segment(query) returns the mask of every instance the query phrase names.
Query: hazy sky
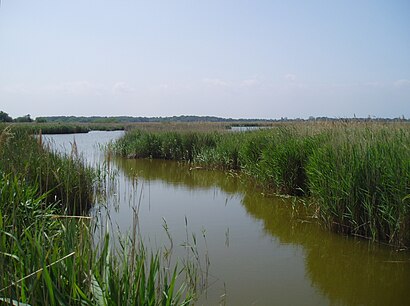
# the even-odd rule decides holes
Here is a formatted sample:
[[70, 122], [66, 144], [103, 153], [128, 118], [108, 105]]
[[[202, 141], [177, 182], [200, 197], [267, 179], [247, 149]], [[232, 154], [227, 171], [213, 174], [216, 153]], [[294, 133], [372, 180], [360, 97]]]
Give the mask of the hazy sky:
[[29, 114], [33, 117], [47, 115], [128, 115], [135, 116], [208, 115], [238, 118], [266, 118], [324, 116], [337, 117], [368, 116], [387, 117], [410, 116], [410, 0], [299, 1], [249, 0], [188, 0], [184, 1], [68, 0], [2, 0], [0, 8], [0, 110], [6, 111], [13, 117]]

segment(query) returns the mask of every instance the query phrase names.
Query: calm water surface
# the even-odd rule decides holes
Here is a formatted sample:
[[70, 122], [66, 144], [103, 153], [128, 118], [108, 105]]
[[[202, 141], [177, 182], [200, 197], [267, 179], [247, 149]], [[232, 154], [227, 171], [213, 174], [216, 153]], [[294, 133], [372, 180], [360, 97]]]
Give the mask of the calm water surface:
[[[105, 159], [98, 146], [119, 137], [123, 132], [93, 132], [86, 134], [48, 136], [58, 149], [69, 153], [74, 140], [88, 162], [95, 166], [106, 164], [114, 175], [105, 198], [98, 200], [91, 213], [101, 224], [100, 230], [105, 230], [107, 226], [119, 237], [131, 232], [134, 224], [138, 221], [137, 234], [151, 250], [172, 248], [172, 260], [194, 258], [185, 246], [192, 243], [194, 234], [199, 257], [198, 263], [205, 275], [204, 284], [208, 288], [196, 304], [201, 305], [403, 305], [410, 305], [410, 254], [365, 241], [336, 235], [322, 229], [310, 218], [292, 208], [291, 200], [262, 195], [260, 190], [250, 183], [245, 183], [235, 175], [216, 171], [192, 170], [187, 165], [166, 161], [149, 160]], [[168, 228], [172, 243], [167, 236], [164, 226]]]

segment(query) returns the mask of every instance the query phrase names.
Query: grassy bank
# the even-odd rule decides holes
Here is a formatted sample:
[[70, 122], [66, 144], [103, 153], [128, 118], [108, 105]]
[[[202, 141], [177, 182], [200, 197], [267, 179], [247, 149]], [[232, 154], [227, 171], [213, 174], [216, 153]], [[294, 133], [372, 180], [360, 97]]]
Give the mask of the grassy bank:
[[174, 305], [187, 304], [192, 300], [187, 288], [178, 288], [175, 282], [181, 270], [166, 271], [162, 266], [160, 255], [150, 255], [139, 243], [124, 242], [121, 249], [111, 250], [108, 235], [96, 245], [93, 239], [94, 223], [86, 214], [92, 199], [95, 177], [92, 170], [86, 167], [77, 154], [61, 156], [44, 149], [39, 138], [35, 138], [25, 130], [4, 128], [0, 130], [0, 305], [20, 302], [32, 305]]
[[92, 131], [105, 131], [128, 130], [137, 129], [147, 131], [164, 131], [183, 132], [189, 130], [199, 132], [207, 132], [218, 131], [222, 132], [234, 128], [239, 127], [272, 126], [274, 123], [242, 122], [234, 123], [220, 122], [126, 122], [122, 123], [110, 122], [22, 122], [4, 123], [0, 122], [0, 129], [11, 125], [14, 129], [25, 130], [33, 134], [46, 134], [62, 134], [85, 133]]
[[91, 130], [87, 125], [74, 124], [70, 124], [48, 123], [39, 123], [33, 122], [31, 123], [20, 123], [4, 124], [0, 124], [0, 128], [3, 127], [9, 126], [16, 130], [20, 131], [20, 132], [24, 131], [28, 133], [35, 134], [40, 134], [40, 130], [42, 134], [60, 134], [83, 133], [87, 133]]
[[111, 123], [42, 123], [32, 122], [30, 123], [0, 123], [0, 129], [10, 125], [14, 129], [21, 131], [23, 130], [29, 133], [34, 134], [64, 134], [83, 133], [87, 133], [96, 130], [105, 131], [124, 130], [127, 126], [123, 124]]
[[408, 196], [410, 192], [410, 128], [407, 124], [345, 123], [318, 124], [305, 124], [277, 125], [269, 129], [239, 133], [216, 132], [164, 131], [160, 128], [156, 131], [137, 130], [129, 132], [115, 144], [116, 154], [134, 158], [157, 158], [183, 160], [207, 167], [240, 171], [254, 178], [266, 188], [285, 194], [309, 196], [318, 213], [318, 217], [330, 228], [346, 233], [386, 242], [399, 246], [410, 246], [410, 200]]

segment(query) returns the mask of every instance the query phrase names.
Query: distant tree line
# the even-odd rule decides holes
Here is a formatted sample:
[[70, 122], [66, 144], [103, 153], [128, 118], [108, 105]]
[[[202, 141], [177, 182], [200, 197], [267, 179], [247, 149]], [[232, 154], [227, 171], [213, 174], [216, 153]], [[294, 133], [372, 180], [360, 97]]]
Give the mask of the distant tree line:
[[13, 120], [8, 114], [2, 111], [0, 111], [0, 122], [12, 122]]
[[35, 120], [31, 119], [31, 118], [30, 114], [20, 117], [18, 117], [14, 119], [11, 117], [10, 117], [8, 113], [1, 111], [0, 112], [0, 122], [32, 122]]
[[373, 118], [375, 117], [359, 118], [355, 117], [351, 118], [341, 118], [315, 117], [311, 116], [307, 119], [300, 118], [290, 119], [286, 117], [282, 117], [279, 119], [242, 119], [224, 118], [212, 116], [201, 116], [187, 115], [164, 117], [143, 117], [121, 116], [54, 116], [38, 117], [34, 120], [33, 120], [29, 114], [24, 116], [13, 119], [6, 112], [0, 111], [0, 122], [33, 122], [33, 121], [40, 123], [50, 122], [73, 123], [130, 123], [165, 122], [224, 122], [243, 125], [259, 123], [278, 122], [293, 122], [316, 121], [333, 121], [356, 122], [376, 121], [385, 122], [409, 122], [410, 120], [405, 118], [404, 116], [395, 118]]
[[121, 116], [110, 116], [112, 117], [94, 116], [86, 117], [66, 116], [37, 117], [36, 121], [41, 120], [45, 122], [84, 123], [135, 123], [142, 122], [140, 123], [155, 122], [220, 122], [237, 123], [242, 125], [258, 123], [279, 122], [293, 122], [316, 121], [333, 121], [356, 122], [376, 121], [385, 122], [409, 122], [410, 120], [405, 118], [404, 116], [395, 118], [377, 118], [373, 117], [359, 118], [358, 117], [348, 118], [315, 117], [311, 116], [307, 119], [299, 118], [292, 118], [282, 117], [279, 119], [246, 119], [242, 118], [238, 119], [217, 117], [213, 116], [206, 116], [182, 115], [181, 116], [161, 117], [143, 117]]
[[251, 122], [267, 122], [273, 120], [263, 119], [241, 119], [223, 118], [212, 116], [204, 116], [184, 115], [179, 116], [163, 117], [143, 117], [121, 116], [113, 116], [109, 117], [95, 116], [87, 117], [79, 116], [81, 117], [73, 116], [61, 116], [39, 117], [35, 120], [41, 119], [50, 122], [63, 122], [67, 123], [71, 122], [92, 123], [133, 123], [162, 122], [237, 122], [241, 121], [242, 122], [246, 121]]

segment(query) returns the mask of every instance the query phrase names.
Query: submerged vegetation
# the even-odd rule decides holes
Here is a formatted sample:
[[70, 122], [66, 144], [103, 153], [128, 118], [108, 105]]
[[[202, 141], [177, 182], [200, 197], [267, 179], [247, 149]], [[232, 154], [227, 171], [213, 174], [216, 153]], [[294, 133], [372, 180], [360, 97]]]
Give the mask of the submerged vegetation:
[[131, 158], [156, 158], [180, 160], [191, 162], [203, 167], [240, 171], [254, 178], [266, 188], [285, 194], [310, 196], [310, 201], [316, 208], [317, 215], [328, 227], [338, 231], [392, 244], [398, 246], [410, 246], [410, 127], [405, 123], [394, 123], [386, 124], [366, 122], [342, 123], [320, 123], [278, 125], [268, 129], [240, 133], [189, 131], [178, 131], [170, 132], [163, 129], [147, 131], [141, 129], [129, 131], [115, 144], [114, 149], [117, 154]]
[[0, 305], [24, 303], [32, 305], [182, 305], [191, 303], [192, 297], [189, 288], [176, 286], [176, 280], [181, 271], [176, 269], [169, 271], [163, 269], [159, 255], [150, 255], [141, 244], [131, 239], [123, 243], [121, 249], [111, 250], [108, 234], [97, 243], [93, 241], [94, 221], [86, 215], [94, 193], [95, 172], [84, 164], [73, 148], [72, 155], [61, 156], [44, 147], [40, 137], [34, 138], [27, 130], [2, 126], [0, 130]]

